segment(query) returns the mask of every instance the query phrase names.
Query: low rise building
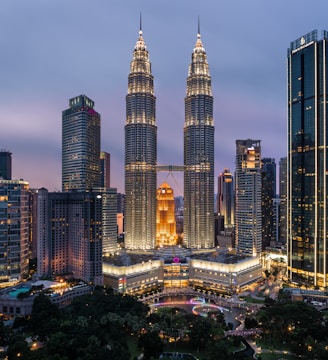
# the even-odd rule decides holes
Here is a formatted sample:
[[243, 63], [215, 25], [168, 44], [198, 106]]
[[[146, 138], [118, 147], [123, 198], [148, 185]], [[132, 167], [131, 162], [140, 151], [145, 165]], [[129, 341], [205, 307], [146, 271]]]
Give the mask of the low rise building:
[[131, 253], [124, 252], [117, 256], [105, 260], [103, 264], [104, 284], [111, 287], [115, 290], [122, 293], [136, 294], [143, 294], [155, 290], [160, 290], [168, 288], [185, 288], [189, 287], [200, 288], [204, 290], [212, 290], [218, 292], [226, 292], [233, 293], [245, 290], [251, 284], [261, 278], [262, 274], [262, 265], [259, 257], [241, 256], [226, 250], [221, 250], [217, 249], [203, 252], [193, 252], [189, 249], [185, 249], [177, 246], [161, 249], [152, 253]]
[[7, 319], [19, 316], [26, 316], [31, 315], [33, 306], [34, 299], [42, 292], [45, 292], [49, 297], [52, 303], [56, 304], [60, 308], [70, 305], [75, 297], [85, 295], [91, 293], [92, 287], [85, 283], [81, 282], [74, 285], [70, 285], [66, 283], [45, 281], [38, 281], [34, 283], [23, 283], [17, 286], [3, 289], [0, 293], [0, 315], [3, 319]]

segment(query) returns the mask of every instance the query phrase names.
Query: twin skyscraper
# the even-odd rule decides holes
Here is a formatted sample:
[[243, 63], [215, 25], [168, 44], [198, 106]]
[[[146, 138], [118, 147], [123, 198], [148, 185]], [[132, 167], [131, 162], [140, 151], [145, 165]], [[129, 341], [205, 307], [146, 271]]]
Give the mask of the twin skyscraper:
[[[156, 247], [156, 217], [157, 159], [156, 98], [154, 94], [154, 79], [152, 74], [148, 50], [145, 43], [140, 26], [139, 36], [133, 52], [128, 79], [128, 93], [126, 97], [125, 154], [125, 248], [132, 250], [150, 250]], [[184, 237], [183, 242], [186, 247], [193, 249], [212, 248], [214, 244], [214, 140], [213, 99], [211, 85], [211, 78], [205, 50], [201, 40], [199, 29], [188, 72], [185, 102], [184, 145], [184, 165], [175, 167], [184, 170]]]

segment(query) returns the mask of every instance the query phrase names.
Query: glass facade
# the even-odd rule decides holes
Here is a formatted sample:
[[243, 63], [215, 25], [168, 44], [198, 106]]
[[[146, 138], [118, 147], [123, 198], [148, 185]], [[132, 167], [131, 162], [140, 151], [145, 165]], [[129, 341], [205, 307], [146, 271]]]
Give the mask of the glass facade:
[[219, 175], [218, 180], [218, 187], [217, 206], [217, 210], [218, 214], [224, 216], [224, 227], [225, 231], [231, 231], [234, 226], [234, 182], [233, 177], [229, 169], [224, 169], [224, 171]]
[[314, 286], [327, 287], [327, 177], [328, 173], [327, 154], [327, 74], [328, 68], [326, 56], [328, 34], [324, 30], [322, 40], [318, 40], [318, 35], [316, 30], [291, 43], [288, 53], [288, 188], [287, 196], [288, 202], [287, 236], [288, 244], [288, 275], [291, 280]]
[[62, 191], [76, 190], [80, 191], [84, 191], [101, 186], [100, 141], [100, 115], [94, 109], [94, 102], [83, 94], [69, 100], [69, 109], [62, 112]]
[[142, 31], [140, 30], [138, 39], [134, 49], [133, 56], [130, 66], [130, 72], [128, 78], [128, 93], [126, 97], [125, 153], [125, 247], [129, 249], [152, 249], [155, 247], [156, 231], [156, 199], [157, 177], [156, 173], [157, 155], [157, 128], [155, 118], [155, 108], [156, 100], [154, 93], [153, 77], [151, 73], [151, 65], [149, 59], [149, 54], [142, 35]]
[[279, 222], [279, 238], [282, 242], [286, 243], [287, 233], [287, 157], [284, 157], [280, 159], [279, 166], [279, 197], [280, 201]]
[[9, 180], [13, 179], [12, 178], [12, 160], [11, 156], [12, 154], [8, 151], [4, 150], [0, 150], [0, 179]]
[[110, 188], [110, 154], [106, 152], [102, 151], [100, 154], [101, 170], [101, 187], [106, 188]]
[[275, 239], [275, 224], [274, 205], [274, 201], [276, 197], [276, 166], [275, 159], [271, 158], [263, 158], [262, 161], [262, 251], [266, 247], [270, 246], [270, 242]]
[[187, 81], [187, 88], [185, 100], [184, 147], [184, 244], [189, 248], [210, 248], [214, 246], [214, 132], [213, 109], [213, 99], [211, 85], [211, 78], [205, 50], [202, 43], [200, 34], [198, 34], [196, 44], [192, 54], [192, 59], [189, 69]]

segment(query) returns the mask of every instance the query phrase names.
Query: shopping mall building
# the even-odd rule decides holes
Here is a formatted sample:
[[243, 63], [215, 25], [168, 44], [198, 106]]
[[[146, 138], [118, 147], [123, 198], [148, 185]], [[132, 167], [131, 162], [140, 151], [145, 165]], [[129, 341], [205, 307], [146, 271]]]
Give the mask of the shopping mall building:
[[123, 251], [120, 255], [104, 260], [103, 265], [104, 285], [109, 286], [121, 293], [137, 295], [170, 288], [192, 288], [228, 294], [237, 293], [248, 288], [253, 283], [261, 278], [263, 269], [260, 257], [242, 256], [228, 250], [213, 249], [206, 251], [194, 251], [177, 246], [160, 249], [154, 252], [131, 252]]

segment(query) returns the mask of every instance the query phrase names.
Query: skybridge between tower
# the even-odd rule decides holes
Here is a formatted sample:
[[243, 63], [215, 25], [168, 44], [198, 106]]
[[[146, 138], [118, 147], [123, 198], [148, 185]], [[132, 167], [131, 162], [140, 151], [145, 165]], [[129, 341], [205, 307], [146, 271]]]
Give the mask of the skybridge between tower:
[[168, 172], [181, 171], [183, 172], [185, 168], [184, 165], [156, 165], [156, 171], [159, 172]]

